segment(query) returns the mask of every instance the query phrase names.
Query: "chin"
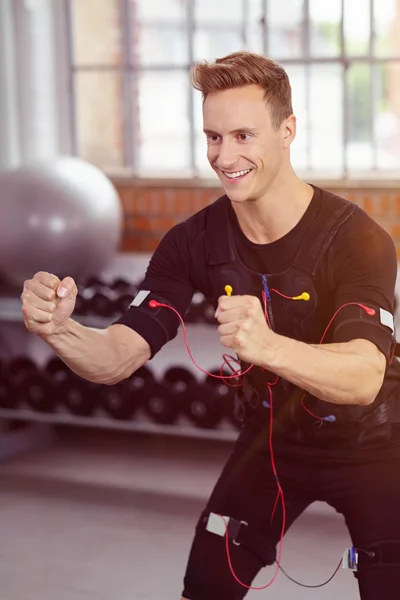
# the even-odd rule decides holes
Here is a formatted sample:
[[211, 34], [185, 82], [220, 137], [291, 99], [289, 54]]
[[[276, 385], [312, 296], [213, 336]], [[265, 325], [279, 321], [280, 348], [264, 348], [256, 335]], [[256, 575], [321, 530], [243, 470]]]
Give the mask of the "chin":
[[243, 203], [247, 201], [251, 198], [251, 196], [248, 192], [242, 191], [237, 190], [239, 191], [228, 189], [224, 189], [226, 195], [232, 202], [239, 203]]

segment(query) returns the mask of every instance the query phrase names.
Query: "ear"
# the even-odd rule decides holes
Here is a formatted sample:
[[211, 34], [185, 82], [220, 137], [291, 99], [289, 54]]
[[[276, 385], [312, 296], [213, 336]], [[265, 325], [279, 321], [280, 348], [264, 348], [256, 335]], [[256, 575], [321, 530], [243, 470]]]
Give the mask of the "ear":
[[297, 121], [295, 116], [292, 115], [286, 119], [282, 124], [282, 148], [289, 148], [296, 136], [296, 129]]

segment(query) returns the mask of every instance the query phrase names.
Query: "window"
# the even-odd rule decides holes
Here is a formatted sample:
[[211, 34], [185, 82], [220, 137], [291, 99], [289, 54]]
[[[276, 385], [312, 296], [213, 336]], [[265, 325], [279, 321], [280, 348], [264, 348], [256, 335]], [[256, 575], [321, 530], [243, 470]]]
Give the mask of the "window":
[[72, 82], [72, 112], [73, 136], [76, 154], [106, 170], [126, 169], [142, 176], [212, 175], [206, 159], [202, 122], [200, 93], [191, 89], [187, 76], [191, 63], [198, 59], [213, 59], [241, 49], [262, 53], [276, 60], [286, 68], [292, 83], [294, 111], [298, 120], [298, 135], [292, 147], [293, 165], [300, 173], [331, 178], [399, 175], [400, 160], [400, 0], [187, 0], [65, 0], [68, 20]]

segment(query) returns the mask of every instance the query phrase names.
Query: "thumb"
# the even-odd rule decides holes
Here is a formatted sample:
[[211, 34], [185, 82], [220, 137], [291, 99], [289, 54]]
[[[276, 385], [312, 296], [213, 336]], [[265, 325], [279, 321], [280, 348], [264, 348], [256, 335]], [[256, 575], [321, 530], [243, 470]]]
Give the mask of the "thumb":
[[77, 287], [74, 280], [70, 277], [65, 277], [60, 283], [57, 289], [57, 296], [61, 298], [64, 298], [69, 295], [76, 292], [77, 291]]

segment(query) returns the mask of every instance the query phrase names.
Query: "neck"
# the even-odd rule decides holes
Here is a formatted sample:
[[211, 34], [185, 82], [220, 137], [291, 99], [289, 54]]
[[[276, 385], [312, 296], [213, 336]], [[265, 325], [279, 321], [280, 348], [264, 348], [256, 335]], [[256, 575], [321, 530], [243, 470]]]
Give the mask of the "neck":
[[291, 168], [290, 171], [278, 175], [263, 196], [255, 200], [250, 200], [240, 203], [231, 202], [237, 217], [240, 227], [248, 239], [255, 243], [264, 244], [273, 242], [285, 235], [296, 226], [306, 211], [313, 196], [313, 188], [299, 179]]

